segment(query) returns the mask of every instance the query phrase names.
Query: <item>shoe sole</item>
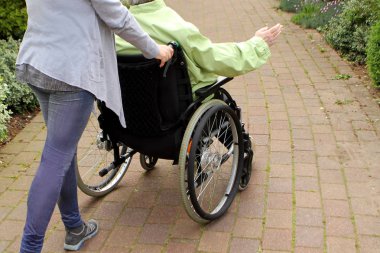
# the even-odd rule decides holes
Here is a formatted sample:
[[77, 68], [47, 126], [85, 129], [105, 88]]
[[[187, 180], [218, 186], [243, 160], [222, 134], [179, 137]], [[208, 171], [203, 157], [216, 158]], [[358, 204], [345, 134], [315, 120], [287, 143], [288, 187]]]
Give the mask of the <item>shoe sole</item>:
[[98, 228], [100, 227], [97, 226], [96, 230], [91, 234], [83, 238], [78, 244], [74, 245], [69, 245], [65, 243], [64, 244], [64, 249], [70, 251], [77, 251], [82, 247], [84, 242], [89, 239], [90, 239], [95, 236], [98, 232]]

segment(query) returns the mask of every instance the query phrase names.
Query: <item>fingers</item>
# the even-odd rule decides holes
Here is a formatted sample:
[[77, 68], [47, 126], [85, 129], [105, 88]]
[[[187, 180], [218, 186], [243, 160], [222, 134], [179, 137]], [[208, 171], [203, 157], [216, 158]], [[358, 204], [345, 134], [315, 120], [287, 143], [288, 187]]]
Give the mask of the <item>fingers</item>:
[[266, 37], [266, 41], [270, 46], [274, 44], [275, 41], [280, 34], [282, 30], [282, 25], [278, 23], [267, 30]]
[[172, 47], [164, 45], [159, 45], [159, 53], [157, 57], [155, 58], [160, 60], [160, 67], [163, 67], [168, 60], [173, 56], [174, 51]]
[[281, 32], [283, 26], [279, 23], [269, 28], [268, 26], [263, 27], [256, 31], [255, 36], [260, 37], [270, 46], [273, 45], [274, 42], [277, 38]]

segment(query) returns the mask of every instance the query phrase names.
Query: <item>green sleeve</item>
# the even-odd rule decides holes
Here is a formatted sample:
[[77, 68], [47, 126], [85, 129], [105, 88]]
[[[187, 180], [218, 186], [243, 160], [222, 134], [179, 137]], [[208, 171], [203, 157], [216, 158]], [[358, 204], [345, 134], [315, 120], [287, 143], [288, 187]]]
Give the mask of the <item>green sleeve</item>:
[[190, 52], [192, 58], [196, 65], [212, 73], [223, 76], [232, 77], [244, 74], [258, 68], [266, 63], [266, 62], [270, 56], [270, 51], [268, 46], [262, 38], [254, 37], [247, 41], [236, 43], [212, 43], [211, 40], [201, 34], [197, 28], [193, 27], [193, 29], [187, 31], [186, 45], [181, 45], [187, 47], [188, 47], [187, 52]]

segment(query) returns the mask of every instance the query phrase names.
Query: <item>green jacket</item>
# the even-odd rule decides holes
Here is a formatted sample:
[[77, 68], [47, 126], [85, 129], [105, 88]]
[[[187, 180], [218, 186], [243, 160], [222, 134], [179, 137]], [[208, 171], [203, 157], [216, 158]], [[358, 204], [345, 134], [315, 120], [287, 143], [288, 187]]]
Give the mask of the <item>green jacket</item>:
[[[215, 82], [218, 76], [234, 77], [248, 72], [258, 68], [264, 64], [270, 56], [270, 51], [268, 46], [262, 38], [254, 37], [244, 42], [236, 43], [213, 43], [208, 38], [201, 34], [197, 27], [190, 23], [184, 20], [172, 9], [166, 6], [163, 0], [156, 0], [145, 4], [130, 6], [130, 11], [144, 30], [159, 44], [166, 44], [171, 41], [175, 41], [180, 44], [184, 52], [188, 67], [188, 69], [193, 91]], [[140, 53], [137, 49], [127, 42], [116, 36], [116, 50], [118, 55], [136, 54]]]

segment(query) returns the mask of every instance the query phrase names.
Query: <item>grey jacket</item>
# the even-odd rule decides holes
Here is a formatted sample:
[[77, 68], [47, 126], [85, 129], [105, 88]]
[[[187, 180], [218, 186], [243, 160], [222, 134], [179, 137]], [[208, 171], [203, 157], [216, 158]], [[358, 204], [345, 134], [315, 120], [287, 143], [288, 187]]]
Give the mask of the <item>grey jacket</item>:
[[128, 10], [117, 0], [26, 0], [28, 16], [28, 27], [22, 42], [17, 60], [16, 65], [28, 64], [43, 73], [55, 79], [76, 87], [84, 89], [92, 93], [99, 99], [106, 102], [106, 105], [118, 115], [123, 126], [125, 126], [124, 116], [122, 107], [113, 32], [140, 49], [147, 58], [152, 58], [158, 55], [158, 46], [140, 27]]

